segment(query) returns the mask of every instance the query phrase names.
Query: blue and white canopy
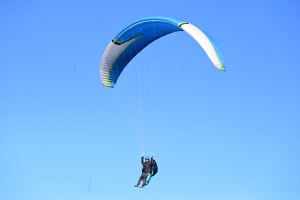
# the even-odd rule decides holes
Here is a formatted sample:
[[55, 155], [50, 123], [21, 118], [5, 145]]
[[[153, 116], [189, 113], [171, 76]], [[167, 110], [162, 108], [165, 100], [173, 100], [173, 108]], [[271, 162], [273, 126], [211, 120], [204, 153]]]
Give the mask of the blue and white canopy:
[[100, 77], [103, 84], [107, 87], [113, 88], [123, 70], [132, 59], [149, 44], [163, 36], [178, 31], [184, 31], [193, 37], [200, 45], [204, 50], [216, 68], [225, 72], [225, 66], [223, 56], [220, 49], [214, 40], [195, 26], [185, 21], [169, 17], [157, 16], [159, 17], [153, 17], [143, 18], [131, 24], [119, 33], [109, 44], [102, 58], [102, 61], [100, 67]]

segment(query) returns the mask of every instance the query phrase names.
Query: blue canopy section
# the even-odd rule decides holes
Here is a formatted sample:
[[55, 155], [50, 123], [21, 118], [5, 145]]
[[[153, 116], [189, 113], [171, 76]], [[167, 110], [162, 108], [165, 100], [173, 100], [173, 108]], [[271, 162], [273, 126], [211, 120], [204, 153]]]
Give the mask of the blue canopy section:
[[188, 23], [181, 20], [169, 17], [161, 17], [153, 17], [143, 18], [133, 23], [120, 32], [112, 41], [116, 45], [121, 45], [129, 41], [133, 41], [126, 49], [122, 51], [115, 61], [111, 67], [109, 75], [109, 80], [112, 86], [116, 84], [117, 80], [125, 67], [136, 55], [148, 45], [152, 42], [161, 37], [174, 32], [179, 31], [184, 31], [180, 27], [181, 23], [182, 24]]

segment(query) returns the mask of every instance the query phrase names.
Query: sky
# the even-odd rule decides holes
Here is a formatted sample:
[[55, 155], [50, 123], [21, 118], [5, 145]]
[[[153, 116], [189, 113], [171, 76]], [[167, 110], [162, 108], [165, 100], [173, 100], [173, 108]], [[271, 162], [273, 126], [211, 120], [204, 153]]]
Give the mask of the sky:
[[[152, 199], [257, 200], [300, 199], [300, 147], [300, 110], [299, 61], [300, 29], [299, 22], [300, 4], [297, 0], [275, 1], [218, 1], [214, 0], [206, 1], [158, 1], [124, 1], [118, 0], [98, 1], [6, 1], [0, 0], [0, 199], [11, 200], [41, 200]], [[153, 43], [130, 62], [114, 89], [105, 88], [100, 81], [99, 70], [102, 56], [111, 39], [126, 26], [141, 18], [154, 15], [172, 16], [190, 22], [214, 38], [222, 50], [226, 65], [226, 73], [216, 70], [199, 45], [188, 35], [183, 32], [171, 34]], [[133, 188], [141, 173], [140, 159], [142, 155], [155, 157], [160, 171], [144, 189]], [[128, 96], [124, 84], [128, 78], [132, 82], [132, 92], [138, 100], [138, 88], [149, 95], [143, 105], [121, 98]], [[142, 115], [148, 123], [132, 125], [136, 120], [136, 116], [125, 113], [128, 107], [134, 107], [132, 112], [145, 111]], [[154, 74], [153, 94], [145, 85], [152, 81], [150, 74]], [[145, 77], [139, 85], [138, 73]], [[139, 139], [144, 136], [142, 149]], [[133, 131], [140, 126], [142, 131]]]

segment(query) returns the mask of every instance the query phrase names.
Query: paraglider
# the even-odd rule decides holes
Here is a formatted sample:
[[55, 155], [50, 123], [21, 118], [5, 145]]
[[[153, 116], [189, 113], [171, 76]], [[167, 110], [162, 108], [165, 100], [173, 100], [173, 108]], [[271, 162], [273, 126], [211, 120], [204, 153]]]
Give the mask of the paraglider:
[[[119, 78], [123, 71], [133, 58], [139, 54], [143, 49], [156, 40], [162, 37], [175, 32], [183, 31], [190, 35], [203, 49], [213, 64], [218, 70], [225, 71], [225, 65], [223, 56], [219, 47], [215, 41], [211, 37], [189, 22], [170, 17], [158, 16], [153, 17], [149, 17], [138, 20], [129, 25], [117, 34], [108, 45], [102, 57], [102, 60], [100, 66], [100, 78], [103, 85], [109, 88], [114, 88]], [[151, 179], [158, 171], [158, 167], [156, 162], [151, 156], [151, 159], [142, 157], [141, 162], [143, 166], [142, 173], [135, 187], [143, 188], [144, 186], [148, 185]], [[134, 121], [143, 124], [146, 120], [142, 119], [142, 111], [141, 107], [142, 101], [139, 99], [139, 108], [137, 112], [133, 111], [134, 115], [141, 117]], [[135, 101], [130, 104], [130, 106], [122, 105], [126, 102], [122, 100], [121, 104], [126, 111], [138, 104]], [[142, 126], [138, 125], [136, 129], [137, 135], [144, 131], [142, 131]], [[136, 96], [130, 93], [126, 95], [129, 99], [129, 101]], [[127, 118], [130, 122], [130, 112], [127, 112]], [[139, 89], [139, 98], [141, 97], [140, 86]], [[141, 186], [139, 186], [141, 182], [143, 182]], [[142, 151], [143, 156], [143, 148]]]
[[222, 71], [225, 71], [225, 66], [223, 56], [220, 49], [214, 40], [208, 35], [195, 26], [185, 21], [169, 17], [157, 16], [159, 17], [151, 17], [143, 18], [131, 24], [119, 33], [117, 35], [109, 44], [104, 53], [100, 67], [100, 75], [101, 81], [105, 87], [113, 88], [122, 72], [129, 62], [141, 51], [152, 42], [166, 35], [179, 31], [184, 31], [193, 37], [200, 45], [204, 50], [216, 68]]
[[[141, 157], [141, 164], [143, 165], [142, 172], [142, 173], [136, 185], [133, 186], [142, 188], [147, 185], [148, 185], [151, 179], [158, 171], [158, 167], [156, 161], [155, 161], [152, 156], [150, 161], [149, 162], [149, 158], [147, 155], [144, 162], [144, 157]], [[140, 186], [139, 186], [142, 180], [143, 184]]]

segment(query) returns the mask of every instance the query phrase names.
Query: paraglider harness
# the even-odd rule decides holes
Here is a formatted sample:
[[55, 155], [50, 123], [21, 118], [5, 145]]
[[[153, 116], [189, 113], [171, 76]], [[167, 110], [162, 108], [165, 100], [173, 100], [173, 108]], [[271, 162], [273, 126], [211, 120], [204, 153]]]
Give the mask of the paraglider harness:
[[153, 163], [152, 167], [152, 171], [150, 174], [149, 172], [146, 178], [146, 183], [144, 184], [148, 185], [151, 179], [151, 177], [155, 176], [158, 171], [158, 167], [156, 161], [154, 160], [152, 160], [152, 165]]

